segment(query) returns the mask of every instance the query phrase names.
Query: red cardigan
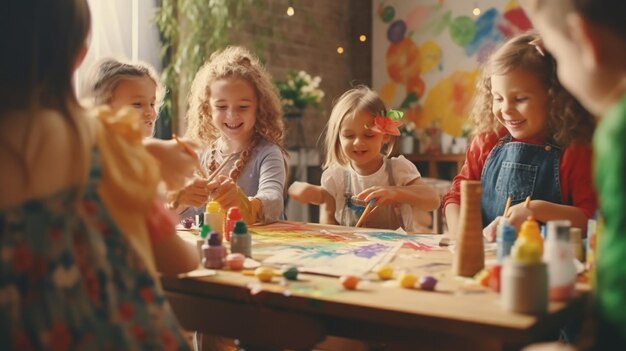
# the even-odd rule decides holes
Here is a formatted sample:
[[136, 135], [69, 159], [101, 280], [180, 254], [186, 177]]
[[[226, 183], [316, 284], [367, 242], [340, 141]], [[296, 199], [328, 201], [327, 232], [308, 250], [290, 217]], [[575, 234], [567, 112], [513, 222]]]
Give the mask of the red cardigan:
[[[559, 169], [562, 203], [580, 208], [588, 218], [592, 218], [597, 208], [597, 200], [592, 178], [592, 151], [591, 146], [573, 144], [563, 150], [560, 161]], [[466, 160], [460, 172], [453, 180], [451, 189], [443, 198], [443, 208], [451, 203], [460, 204], [460, 181], [465, 180], [480, 180], [482, 171], [488, 156], [500, 138], [495, 133], [481, 134], [474, 138], [466, 154]], [[541, 141], [529, 140], [514, 140], [534, 144], [541, 144]]]

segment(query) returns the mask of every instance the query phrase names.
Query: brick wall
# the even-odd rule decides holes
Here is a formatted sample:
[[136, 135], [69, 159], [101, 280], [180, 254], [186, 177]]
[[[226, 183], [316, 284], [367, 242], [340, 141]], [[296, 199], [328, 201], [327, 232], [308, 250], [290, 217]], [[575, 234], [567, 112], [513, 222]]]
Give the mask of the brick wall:
[[[264, 62], [275, 79], [283, 79], [290, 69], [304, 70], [313, 75], [319, 75], [322, 79], [321, 88], [326, 92], [321, 109], [308, 109], [302, 121], [305, 132], [303, 143], [310, 148], [314, 146], [325, 125], [334, 100], [353, 85], [358, 84], [371, 85], [371, 46], [372, 0], [294, 0], [295, 15], [290, 17], [286, 15], [289, 0], [263, 0], [254, 5], [250, 21], [234, 37], [234, 44], [244, 45], [256, 52]], [[288, 121], [286, 143], [290, 147], [299, 142], [294, 123]], [[369, 39], [364, 44], [358, 40], [358, 36], [363, 33]], [[345, 50], [342, 55], [337, 54], [336, 48], [341, 45]]]

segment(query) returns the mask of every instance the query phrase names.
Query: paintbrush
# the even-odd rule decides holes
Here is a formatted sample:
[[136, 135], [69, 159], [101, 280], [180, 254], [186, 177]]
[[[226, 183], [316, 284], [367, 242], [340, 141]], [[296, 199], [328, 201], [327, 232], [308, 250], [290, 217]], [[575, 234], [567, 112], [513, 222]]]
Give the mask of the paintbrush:
[[503, 217], [505, 218], [509, 217], [507, 216], [511, 203], [511, 199], [510, 195], [507, 199], [505, 207], [503, 214]]
[[200, 164], [198, 157], [195, 151], [187, 144], [181, 140], [180, 140], [176, 134], [172, 134], [172, 137], [181, 148], [194, 159], [194, 161], [196, 164], [196, 168], [199, 173], [203, 178], [207, 178], [207, 174], [206, 173]]
[[377, 206], [375, 206], [376, 201], [377, 200], [374, 199], [370, 200], [365, 209], [363, 213], [356, 224], [356, 227], [361, 227], [369, 215]]
[[225, 158], [215, 171], [213, 171], [207, 178], [206, 176], [207, 183], [211, 182], [220, 172], [231, 160], [237, 156], [237, 154], [230, 154], [229, 156]]
[[531, 196], [529, 195], [526, 199], [524, 205], [525, 208], [529, 208], [529, 205], [531, 200]]

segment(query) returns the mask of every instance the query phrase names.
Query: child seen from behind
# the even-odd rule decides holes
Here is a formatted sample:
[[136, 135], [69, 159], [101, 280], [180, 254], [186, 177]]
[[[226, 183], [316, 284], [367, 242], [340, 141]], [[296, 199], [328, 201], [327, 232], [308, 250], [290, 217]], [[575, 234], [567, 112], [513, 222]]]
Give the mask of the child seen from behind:
[[[626, 168], [626, 76], [626, 2], [619, 0], [527, 0], [527, 12], [544, 38], [545, 46], [556, 58], [559, 68], [558, 73], [563, 85], [577, 97], [585, 107], [601, 118], [593, 139], [594, 153], [594, 181], [599, 194], [600, 211], [604, 224], [597, 237], [596, 278], [594, 305], [597, 318], [586, 318], [590, 327], [577, 346], [582, 350], [626, 350], [626, 283], [626, 267], [623, 263], [626, 259], [626, 217], [623, 212], [626, 207], [626, 191], [624, 179]], [[551, 345], [542, 350], [561, 350], [563, 345]]]
[[[0, 57], [0, 164], [0, 249], [4, 257], [0, 262], [0, 350], [110, 349], [119, 350], [164, 349], [187, 350], [189, 346], [154, 274], [153, 251], [146, 244], [147, 220], [162, 226], [161, 220], [146, 216], [155, 202], [156, 185], [162, 174], [173, 188], [193, 170], [187, 166], [193, 160], [173, 142], [152, 141], [144, 148], [138, 115], [100, 110], [93, 116], [80, 106], [73, 89], [72, 74], [85, 56], [91, 17], [86, 0], [24, 1], [6, 3], [0, 17], [6, 39], [2, 45], [13, 54]], [[157, 246], [165, 245], [177, 261], [172, 264], [189, 271], [198, 265], [198, 258], [190, 255], [195, 250], [175, 235], [156, 238]], [[156, 155], [162, 167], [153, 159]]]

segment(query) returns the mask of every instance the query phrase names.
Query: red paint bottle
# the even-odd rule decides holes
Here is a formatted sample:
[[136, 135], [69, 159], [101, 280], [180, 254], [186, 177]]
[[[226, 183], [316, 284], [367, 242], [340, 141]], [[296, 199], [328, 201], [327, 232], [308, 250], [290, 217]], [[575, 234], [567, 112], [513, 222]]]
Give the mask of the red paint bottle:
[[226, 217], [225, 226], [223, 235], [224, 235], [227, 241], [231, 241], [231, 234], [236, 222], [240, 220], [243, 220], [241, 213], [238, 207], [230, 207], [227, 212]]

